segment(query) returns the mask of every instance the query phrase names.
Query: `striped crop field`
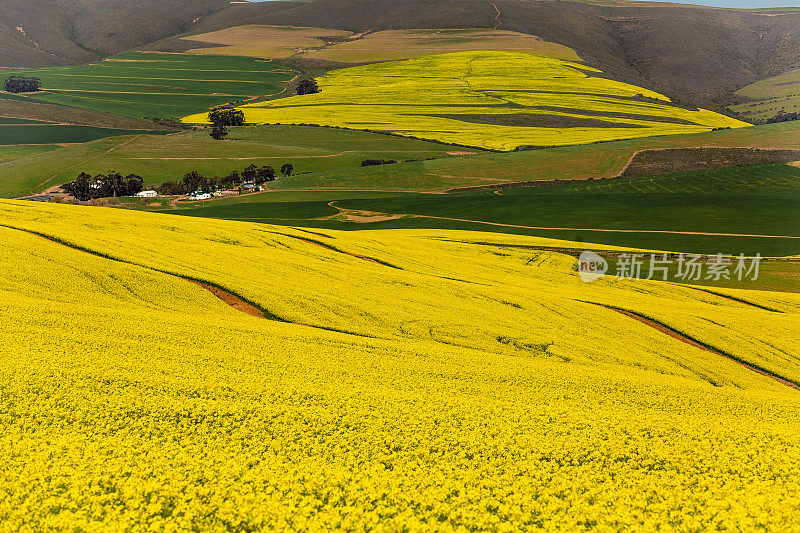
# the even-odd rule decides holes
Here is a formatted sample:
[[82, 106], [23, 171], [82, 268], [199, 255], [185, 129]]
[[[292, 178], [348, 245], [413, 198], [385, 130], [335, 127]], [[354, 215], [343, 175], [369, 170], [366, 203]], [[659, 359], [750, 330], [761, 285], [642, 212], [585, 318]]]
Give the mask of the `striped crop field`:
[[0, 293], [0, 477], [3, 481], [0, 520], [9, 530], [257, 530], [385, 529], [431, 531], [520, 530], [784, 529], [800, 510], [800, 429], [800, 294], [729, 289], [702, 290], [654, 281], [605, 279], [586, 284], [578, 279], [575, 260], [554, 250], [579, 244], [532, 237], [446, 230], [314, 230], [102, 208], [0, 201]]
[[[604, 78], [601, 71], [578, 63], [519, 52], [489, 51], [467, 51], [336, 70], [317, 80], [322, 92], [313, 94], [250, 104], [241, 107], [249, 123], [310, 124], [379, 131], [460, 145], [509, 151], [522, 146], [556, 146], [663, 135], [705, 132], [719, 128], [741, 128], [749, 124], [707, 110], [682, 108], [675, 105], [665, 96], [650, 90]], [[201, 123], [208, 120], [203, 113], [184, 118], [184, 122]]]
[[106, 60], [86, 65], [15, 71], [19, 75], [40, 77], [44, 91], [35, 95], [36, 100], [139, 118], [148, 117], [178, 117], [207, 110], [214, 106], [282, 92], [285, 84], [297, 74], [293, 70], [279, 63], [261, 59], [183, 54], [128, 52]]
[[760, 119], [762, 120], [771, 118], [781, 114], [800, 113], [800, 68], [796, 68], [776, 76], [755, 82], [739, 90], [736, 94], [748, 98], [747, 102], [731, 106], [731, 110], [754, 120]]

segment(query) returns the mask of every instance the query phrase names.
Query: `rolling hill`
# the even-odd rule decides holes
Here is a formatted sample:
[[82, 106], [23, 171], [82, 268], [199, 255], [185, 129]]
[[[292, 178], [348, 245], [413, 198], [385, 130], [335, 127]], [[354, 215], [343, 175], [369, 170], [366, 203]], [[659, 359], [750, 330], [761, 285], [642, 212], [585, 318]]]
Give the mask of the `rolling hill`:
[[547, 249], [582, 245], [544, 239], [442, 230], [340, 232], [188, 218], [120, 210], [2, 201], [0, 234], [1, 360], [0, 476], [6, 479], [0, 513], [10, 529], [310, 529], [333, 530], [376, 523], [399, 530], [574, 529], [645, 530], [664, 522], [678, 529], [710, 528], [780, 529], [794, 519], [798, 490], [790, 459], [800, 453], [797, 383], [800, 379], [800, 294], [721, 289], [710, 291], [651, 281], [604, 279], [587, 285], [576, 276], [574, 258]]
[[4, 0], [0, 5], [0, 67], [35, 67], [86, 62], [109, 56], [172, 35], [190, 30], [194, 21], [231, 4], [225, 0], [172, 0], [165, 2], [154, 0], [58, 0]]
[[[242, 23], [322, 27], [359, 32], [367, 31], [442, 28], [493, 28], [527, 33], [573, 49], [590, 64], [624, 81], [644, 86], [698, 105], [708, 105], [735, 100], [734, 92], [744, 86], [785, 71], [800, 62], [800, 12], [792, 10], [762, 12], [699, 7], [685, 5], [626, 2], [604, 3], [500, 0], [491, 3], [484, 0], [319, 0], [242, 18]], [[234, 19], [227, 18], [224, 26], [234, 25]], [[210, 24], [203, 31], [220, 28]]]
[[[696, 133], [716, 129], [744, 127], [748, 124], [720, 114], [700, 109], [685, 109], [675, 105], [664, 95], [639, 87], [604, 78], [602, 71], [580, 64], [538, 55], [505, 51], [471, 51], [436, 55], [336, 70], [318, 80], [320, 93], [244, 105], [240, 108], [249, 124], [311, 124], [383, 132], [458, 145], [507, 151], [522, 147], [540, 147], [570, 145], [649, 136]], [[206, 123], [208, 114], [198, 114], [183, 119], [190, 123]]]
[[742, 99], [734, 94], [743, 87], [789, 70], [800, 62], [800, 12], [795, 10], [747, 11], [668, 4], [625, 2], [603, 3], [502, 0], [491, 3], [484, 0], [317, 0], [313, 2], [272, 2], [233, 4], [223, 0], [159, 2], [149, 0], [134, 7], [126, 0], [48, 0], [36, 3], [8, 0], [0, 8], [0, 67], [41, 66], [89, 61], [138, 47], [177, 52], [199, 47], [196, 42], [179, 38], [239, 26], [256, 24], [306, 26], [358, 32], [381, 30], [486, 28], [522, 32], [573, 49], [590, 64], [623, 81], [651, 88], [675, 98], [703, 106], [736, 104]]
[[736, 92], [747, 99], [747, 103], [740, 104], [732, 107], [733, 110], [748, 118], [765, 120], [775, 117], [781, 114], [800, 113], [800, 67], [781, 74], [749, 85]]

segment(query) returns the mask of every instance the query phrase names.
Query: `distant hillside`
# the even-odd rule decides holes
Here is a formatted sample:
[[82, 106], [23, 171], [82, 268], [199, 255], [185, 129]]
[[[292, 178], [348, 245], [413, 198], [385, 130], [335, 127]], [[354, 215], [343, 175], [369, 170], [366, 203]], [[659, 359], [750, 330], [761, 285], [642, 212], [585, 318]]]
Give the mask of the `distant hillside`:
[[800, 64], [800, 12], [796, 10], [745, 11], [670, 4], [623, 2], [598, 3], [537, 0], [343, 0], [287, 1], [232, 4], [227, 0], [172, 0], [168, 2], [152, 0], [3, 0], [0, 11], [0, 66], [38, 66], [85, 61], [161, 41], [160, 47], [196, 48], [196, 44], [170, 37], [189, 36], [247, 24], [310, 26], [360, 32], [370, 30], [449, 28], [494, 28], [531, 34], [574, 49], [589, 65], [600, 68], [616, 79], [647, 87], [695, 105], [718, 108], [744, 101], [735, 91], [753, 83], [783, 73]]
[[248, 23], [315, 26], [358, 31], [382, 29], [482, 27], [503, 29], [527, 33], [573, 48], [591, 64], [631, 83], [646, 84], [662, 92], [705, 105], [722, 98], [730, 98], [737, 89], [764, 78], [780, 74], [800, 62], [800, 13], [789, 11], [754, 12], [667, 4], [642, 4], [630, 2], [615, 2], [613, 6], [576, 2], [524, 0], [497, 0], [493, 3], [485, 0], [316, 0], [318, 1], [248, 19]]
[[[268, 124], [309, 124], [383, 132], [464, 146], [507, 151], [522, 147], [545, 147], [603, 142], [620, 139], [704, 132], [715, 129], [744, 127], [748, 124], [720, 114], [700, 109], [689, 110], [676, 106], [666, 97], [654, 91], [605, 78], [602, 71], [577, 63], [520, 52], [500, 51], [467, 51], [419, 57], [404, 61], [391, 61], [336, 70], [318, 79], [320, 93], [242, 105], [247, 123]], [[187, 123], [208, 123], [207, 112], [184, 118]]]
[[104, 57], [179, 33], [190, 31], [195, 22], [230, 5], [229, 0], [135, 0], [3, 0], [0, 4], [0, 67], [36, 67], [89, 61]]

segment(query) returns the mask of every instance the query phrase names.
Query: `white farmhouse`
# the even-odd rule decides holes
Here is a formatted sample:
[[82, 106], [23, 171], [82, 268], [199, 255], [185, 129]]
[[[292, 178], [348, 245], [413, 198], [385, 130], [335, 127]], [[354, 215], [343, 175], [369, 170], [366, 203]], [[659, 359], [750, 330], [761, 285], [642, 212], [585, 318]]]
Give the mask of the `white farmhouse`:
[[188, 194], [189, 199], [194, 200], [207, 200], [212, 198], [212, 194], [210, 193], [204, 193], [196, 192], [189, 195]]
[[153, 198], [158, 196], [157, 192], [154, 190], [146, 190], [135, 194], [135, 197], [140, 198]]

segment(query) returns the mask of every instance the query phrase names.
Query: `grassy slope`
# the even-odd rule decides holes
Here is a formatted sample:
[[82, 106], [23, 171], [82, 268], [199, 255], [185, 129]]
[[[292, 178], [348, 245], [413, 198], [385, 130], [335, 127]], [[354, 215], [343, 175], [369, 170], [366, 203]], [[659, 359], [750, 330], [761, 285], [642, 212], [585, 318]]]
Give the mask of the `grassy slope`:
[[[760, 253], [765, 256], [800, 254], [800, 239], [586, 231], [591, 228], [800, 236], [800, 169], [786, 165], [764, 165], [644, 178], [629, 178], [541, 187], [454, 194], [379, 195], [345, 193], [271, 193], [253, 196], [243, 202], [237, 199], [206, 203], [197, 208], [173, 211], [184, 215], [339, 228], [452, 228], [538, 235], [590, 243], [602, 243], [622, 246], [707, 253]], [[410, 214], [544, 228], [584, 228], [579, 230], [547, 230], [486, 225], [456, 220], [439, 220], [427, 218], [405, 218], [361, 226], [335, 221], [302, 221], [293, 219], [331, 216], [338, 213], [327, 204], [336, 199], [336, 207], [393, 214]]]
[[164, 54], [129, 52], [101, 62], [80, 66], [18, 71], [20, 75], [33, 75], [42, 79], [44, 92], [36, 95], [38, 100], [134, 117], [177, 117], [191, 113], [202, 112], [214, 106], [267, 94], [280, 93], [283, 89], [283, 84], [294, 77], [295, 72], [277, 63], [256, 60], [251, 58]]
[[59, 125], [44, 124], [26, 125], [8, 125], [0, 127], [0, 145], [58, 144], [63, 143], [84, 143], [113, 136], [131, 135], [138, 132], [127, 130], [120, 130], [87, 126]]
[[9, 161], [13, 159], [35, 155], [58, 149], [59, 145], [11, 145], [7, 146], [0, 146], [0, 163]]
[[[134, 3], [124, 0], [39, 0], [32, 2], [25, 0], [4, 0], [0, 6], [0, 66], [17, 67], [35, 67], [91, 61], [140, 46], [146, 43], [185, 31], [191, 26], [193, 21], [227, 7], [230, 3], [225, 0], [140, 0]], [[15, 29], [22, 26], [25, 36]]]
[[[351, 36], [351, 32], [322, 28], [273, 27], [260, 25], [245, 25], [203, 34], [194, 34], [183, 39], [197, 44], [188, 52], [212, 55], [239, 56], [284, 59], [294, 56], [299, 49], [308, 49], [324, 47], [328, 36], [339, 39]], [[209, 44], [214, 46], [206, 49], [203, 44]]]
[[698, 134], [660, 137], [499, 154], [482, 154], [473, 156], [380, 168], [359, 169], [334, 176], [300, 176], [276, 182], [271, 187], [278, 189], [324, 188], [337, 189], [399, 189], [440, 190], [452, 187], [492, 185], [503, 182], [538, 180], [604, 178], [618, 175], [636, 151], [664, 148], [691, 147], [749, 147], [765, 149], [800, 149], [800, 123], [785, 123]]
[[[546, 41], [531, 35], [503, 30], [476, 29], [404, 30], [377, 31], [352, 39], [343, 39], [355, 35], [350, 32], [321, 28], [303, 28], [255, 25], [233, 27], [213, 32], [184, 36], [182, 40], [195, 43], [192, 52], [215, 55], [233, 55], [255, 57], [286, 58], [301, 52], [299, 59], [314, 59], [346, 64], [405, 59], [432, 54], [472, 50], [504, 50], [533, 53], [570, 61], [580, 61], [580, 57], [568, 47]], [[175, 43], [176, 49], [184, 50], [188, 45]], [[211, 48], [202, 48], [202, 43], [216, 45]], [[334, 37], [329, 42], [325, 37]]]
[[741, 89], [736, 93], [754, 101], [730, 107], [731, 109], [745, 116], [755, 119], [767, 119], [773, 117], [781, 112], [790, 113], [800, 112], [800, 69], [794, 69], [777, 76], [756, 82]]
[[[771, 17], [745, 11], [656, 3], [627, 2], [601, 3], [495, 0], [494, 4], [501, 12], [502, 29], [527, 33], [572, 48], [581, 56], [617, 78], [706, 106], [730, 97], [734, 91], [767, 75], [779, 74], [800, 61], [800, 28], [797, 15]], [[333, 27], [355, 31], [420, 28], [494, 28], [497, 14], [491, 2], [470, 0], [321, 0], [302, 7], [272, 13], [250, 21], [256, 23]]]
[[[721, 297], [674, 286], [643, 282], [580, 282], [565, 256], [517, 249], [494, 249], [468, 243], [490, 239], [509, 244], [566, 245], [538, 239], [443, 231], [332, 232], [317, 236], [289, 228], [78, 207], [0, 202], [3, 224], [43, 233], [128, 263], [91, 255], [6, 227], [0, 228], [0, 264], [3, 268], [0, 341], [2, 411], [14, 414], [0, 419], [0, 475], [8, 479], [0, 511], [12, 529], [157, 529], [177, 524], [186, 529], [338, 529], [383, 524], [396, 529], [568, 528], [649, 529], [663, 523], [681, 529], [779, 529], [794, 519], [798, 474], [786, 461], [800, 452], [797, 392], [721, 357], [680, 342], [601, 305], [615, 305], [648, 315], [714, 347], [800, 381], [800, 297], [733, 290], [736, 297], [783, 312], [771, 312]], [[288, 321], [259, 320], [239, 313], [178, 275], [199, 278], [235, 291]], [[353, 255], [371, 257], [399, 268], [364, 260]]]
[[[672, 147], [705, 146], [799, 149], [799, 124], [787, 123], [694, 135], [674, 136], [501, 154], [483, 154], [376, 167], [360, 168], [360, 161], [367, 158], [408, 159], [433, 157], [462, 149], [381, 135], [341, 130], [287, 126], [256, 127], [235, 130], [227, 142], [213, 143], [203, 131], [173, 136], [144, 136], [118, 149], [119, 144], [130, 139], [103, 140], [53, 153], [0, 165], [0, 191], [6, 196], [28, 193], [46, 177], [55, 176], [53, 183], [67, 181], [78, 167], [99, 172], [114, 168], [122, 172], [128, 169], [156, 182], [177, 178], [190, 170], [197, 169], [209, 175], [223, 174], [252, 163], [273, 163], [291, 159], [300, 174], [274, 182], [271, 187], [276, 190], [299, 189], [426, 191], [462, 186], [489, 185], [509, 181], [600, 178], [617, 175], [636, 150]], [[350, 150], [357, 152], [337, 157], [316, 157]]]
[[[406, 60], [336, 70], [319, 79], [321, 93], [246, 105], [241, 108], [249, 123], [272, 123], [313, 124], [380, 131], [462, 145], [509, 151], [521, 146], [559, 146], [669, 134], [696, 133], [723, 127], [739, 128], [748, 124], [705, 110], [688, 110], [673, 105], [668, 98], [650, 90], [600, 77], [603, 72], [583, 65], [526, 53], [497, 51], [471, 51], [427, 56]], [[536, 125], [507, 125], [509, 118], [539, 119]], [[593, 122], [591, 126], [565, 127], [562, 122], [569, 119]], [[207, 122], [207, 117], [200, 114], [184, 118], [185, 122]]]
[[45, 121], [69, 124], [133, 130], [143, 130], [164, 131], [169, 129], [147, 121], [139, 120], [127, 117], [68, 106], [44, 103], [35, 97], [21, 97], [0, 92], [0, 117], [7, 117]]
[[224, 175], [252, 164], [271, 165], [278, 168], [285, 162], [291, 162], [298, 173], [312, 172], [316, 175], [332, 177], [343, 170], [359, 168], [361, 161], [368, 158], [405, 159], [447, 156], [452, 147], [420, 141], [361, 132], [292, 126], [235, 128], [225, 141], [213, 141], [205, 130], [164, 136], [148, 135], [103, 140], [64, 149], [57, 152], [0, 165], [0, 196], [15, 196], [29, 193], [47, 177], [52, 177], [49, 185], [59, 184], [74, 178], [79, 171], [104, 172], [110, 169], [142, 175], [149, 183], [158, 184], [181, 177], [190, 170], [197, 170], [209, 176]]

